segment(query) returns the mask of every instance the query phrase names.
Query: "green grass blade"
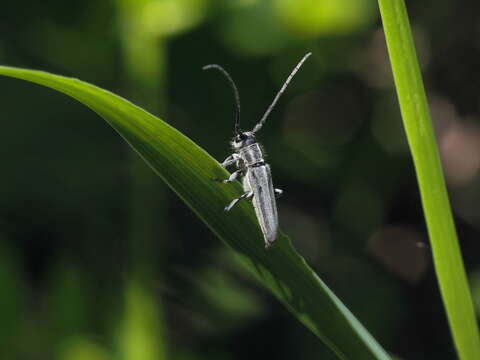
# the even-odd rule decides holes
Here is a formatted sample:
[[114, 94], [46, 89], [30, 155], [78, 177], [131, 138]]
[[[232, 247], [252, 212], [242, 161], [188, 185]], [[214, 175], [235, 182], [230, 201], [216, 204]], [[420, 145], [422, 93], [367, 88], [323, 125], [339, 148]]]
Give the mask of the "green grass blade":
[[[0, 75], [19, 78], [55, 89], [76, 99], [103, 117], [203, 221], [218, 237], [237, 251], [248, 266], [259, 278], [287, 307], [291, 312], [319, 337], [342, 359], [365, 360], [380, 359], [385, 360], [390, 358], [351, 313], [317, 276], [292, 247], [288, 238], [281, 234], [273, 248], [265, 251], [262, 236], [252, 208], [247, 202], [242, 203], [229, 214], [223, 213], [223, 206], [243, 192], [239, 183], [227, 186], [213, 182], [212, 178], [226, 177], [227, 173], [212, 157], [189, 139], [161, 120], [129, 102], [107, 91], [78, 80], [54, 75], [43, 72], [7, 67], [0, 67]], [[190, 241], [197, 241], [193, 235]]]
[[391, 63], [403, 120], [414, 162], [432, 249], [435, 267], [440, 288], [457, 351], [462, 360], [473, 360], [480, 358], [480, 340], [475, 316], [453, 220], [434, 134], [419, 66], [413, 41], [406, 8], [403, 0], [379, 0], [379, 4]]

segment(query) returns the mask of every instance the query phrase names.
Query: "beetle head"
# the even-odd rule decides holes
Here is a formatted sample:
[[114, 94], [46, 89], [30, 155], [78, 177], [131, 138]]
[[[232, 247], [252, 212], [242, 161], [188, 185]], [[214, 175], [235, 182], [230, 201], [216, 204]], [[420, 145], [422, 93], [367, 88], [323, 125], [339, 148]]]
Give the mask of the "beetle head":
[[247, 131], [249, 132], [240, 132], [236, 135], [234, 137], [231, 142], [232, 146], [235, 150], [237, 150], [252, 144], [256, 142], [256, 140], [255, 135], [251, 132]]

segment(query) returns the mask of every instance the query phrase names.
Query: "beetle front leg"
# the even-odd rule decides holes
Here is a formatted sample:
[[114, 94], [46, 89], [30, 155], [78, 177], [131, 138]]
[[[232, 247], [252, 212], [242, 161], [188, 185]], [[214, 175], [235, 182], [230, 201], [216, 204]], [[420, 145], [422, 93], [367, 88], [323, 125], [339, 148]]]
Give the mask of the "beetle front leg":
[[238, 170], [237, 170], [230, 175], [229, 178], [225, 179], [212, 179], [215, 181], [221, 182], [225, 184], [233, 182], [236, 178], [242, 174], [242, 170], [240, 169]]
[[239, 201], [246, 198], [250, 198], [253, 197], [253, 191], [252, 191], [245, 193], [239, 197], [235, 199], [227, 206], [226, 206], [224, 210], [227, 212], [231, 210]]
[[238, 160], [239, 156], [238, 154], [234, 153], [226, 158], [221, 164], [222, 167], [226, 168], [231, 165], [235, 163]]

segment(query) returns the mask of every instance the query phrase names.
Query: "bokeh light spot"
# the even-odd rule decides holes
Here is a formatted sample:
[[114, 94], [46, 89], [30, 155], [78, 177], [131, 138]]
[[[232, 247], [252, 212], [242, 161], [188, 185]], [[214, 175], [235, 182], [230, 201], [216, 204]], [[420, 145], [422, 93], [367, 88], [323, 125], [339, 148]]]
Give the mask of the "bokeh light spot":
[[403, 226], [386, 226], [376, 231], [369, 240], [368, 245], [368, 250], [371, 255], [398, 276], [411, 283], [415, 283], [419, 281], [427, 269], [429, 262], [429, 255], [425, 248], [422, 236], [416, 230]]
[[276, 17], [272, 15], [271, 9], [266, 1], [255, 6], [246, 7], [231, 13], [227, 16], [224, 25], [224, 30], [221, 34], [222, 39], [227, 47], [229, 47], [233, 50], [248, 56], [262, 56], [277, 52], [286, 46], [289, 42], [290, 38], [284, 29], [277, 21]]
[[321, 35], [343, 34], [350, 33], [363, 27], [372, 21], [376, 15], [376, 6], [375, 1], [369, 0], [338, 0], [334, 1], [326, 0], [275, 0], [275, 8], [281, 20], [291, 32], [304, 37], [313, 37]]

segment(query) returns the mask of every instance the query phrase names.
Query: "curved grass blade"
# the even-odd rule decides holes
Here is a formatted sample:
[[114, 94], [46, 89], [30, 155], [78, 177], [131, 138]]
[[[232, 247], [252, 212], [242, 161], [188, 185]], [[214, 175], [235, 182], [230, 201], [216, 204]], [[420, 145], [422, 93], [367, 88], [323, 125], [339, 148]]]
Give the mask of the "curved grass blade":
[[360, 360], [389, 359], [387, 354], [342, 303], [318, 277], [291, 245], [290, 241], [285, 235], [280, 234], [275, 246], [268, 251], [264, 249], [263, 238], [252, 208], [246, 203], [240, 203], [228, 217], [223, 211], [223, 207], [233, 198], [241, 194], [242, 190], [239, 183], [232, 186], [223, 186], [210, 179], [226, 177], [227, 173], [211, 156], [185, 136], [161, 120], [124, 99], [96, 86], [74, 79], [37, 71], [0, 66], [0, 74], [33, 82], [59, 91], [76, 99], [94, 111], [107, 121], [202, 220], [217, 236], [238, 252], [246, 264], [292, 313], [320, 338], [342, 359]]

